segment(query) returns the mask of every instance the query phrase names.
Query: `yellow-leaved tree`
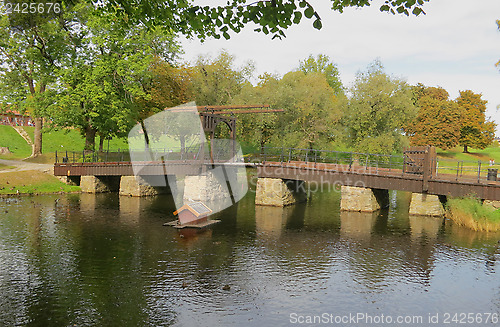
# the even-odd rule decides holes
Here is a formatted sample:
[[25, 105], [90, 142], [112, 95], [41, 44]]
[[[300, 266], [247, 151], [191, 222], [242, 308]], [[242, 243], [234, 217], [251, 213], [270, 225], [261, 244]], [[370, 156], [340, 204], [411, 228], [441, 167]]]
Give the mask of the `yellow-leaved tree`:
[[459, 144], [464, 147], [463, 153], [468, 153], [468, 147], [472, 147], [480, 149], [484, 149], [491, 144], [494, 138], [496, 124], [493, 122], [486, 119], [485, 114], [487, 101], [481, 99], [482, 95], [474, 93], [470, 90], [460, 91], [460, 96], [456, 99], [461, 115], [461, 124]]

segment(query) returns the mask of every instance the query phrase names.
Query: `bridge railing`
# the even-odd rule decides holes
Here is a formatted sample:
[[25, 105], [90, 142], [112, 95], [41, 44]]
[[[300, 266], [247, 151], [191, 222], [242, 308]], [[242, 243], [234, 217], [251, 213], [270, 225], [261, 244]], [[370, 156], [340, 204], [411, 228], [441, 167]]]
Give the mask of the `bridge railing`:
[[347, 165], [351, 168], [355, 167], [356, 169], [365, 168], [375, 168], [375, 170], [381, 169], [390, 171], [395, 170], [404, 170], [405, 160], [403, 156], [379, 154], [351, 152], [336, 151], [330, 150], [303, 149], [299, 148], [289, 148], [263, 147], [261, 150], [261, 158], [263, 162], [273, 162], [288, 163], [295, 162], [318, 163], [324, 163], [340, 165]]
[[458, 180], [472, 182], [479, 182], [477, 183], [493, 181], [497, 179], [497, 172], [500, 168], [500, 165], [493, 162], [478, 161], [456, 160], [451, 159], [437, 158], [436, 167], [436, 178], [445, 177], [449, 179], [452, 178], [458, 181]]
[[[83, 151], [79, 152], [65, 151], [56, 151], [55, 156], [55, 163], [72, 163], [121, 162], [131, 162], [131, 153], [127, 150], [119, 150], [117, 151]], [[186, 147], [182, 152], [180, 148], [156, 148], [152, 149], [148, 152], [135, 152], [135, 157], [151, 157], [158, 158], [158, 160], [196, 160], [201, 158], [202, 155], [205, 160], [211, 159], [208, 153], [202, 153], [202, 147]]]
[[182, 149], [180, 147], [160, 148], [151, 148], [149, 152], [141, 151], [136, 151], [131, 154], [128, 150], [108, 151], [84, 151], [78, 152], [64, 151], [55, 153], [55, 163], [78, 163], [119, 162], [130, 162], [139, 158], [144, 158], [144, 160], [172, 161], [187, 160], [202, 160], [206, 162], [228, 162], [234, 159], [236, 149], [231, 146], [231, 143], [226, 144], [219, 141], [210, 153], [210, 146], [189, 146]]
[[[342, 165], [344, 169], [347, 165], [349, 170], [363, 171], [363, 168], [370, 173], [380, 173], [387, 172], [405, 174], [416, 174], [423, 175], [423, 161], [415, 160], [403, 155], [389, 155], [366, 153], [336, 151], [294, 148], [262, 147], [260, 156], [263, 163], [270, 162], [279, 162], [280, 164], [297, 162], [306, 163], [324, 163]], [[492, 162], [458, 160], [439, 158], [432, 158], [433, 162], [429, 164], [432, 169], [430, 178], [452, 180], [468, 182], [483, 183], [496, 181], [497, 177], [497, 172], [500, 168], [500, 164], [496, 164]]]

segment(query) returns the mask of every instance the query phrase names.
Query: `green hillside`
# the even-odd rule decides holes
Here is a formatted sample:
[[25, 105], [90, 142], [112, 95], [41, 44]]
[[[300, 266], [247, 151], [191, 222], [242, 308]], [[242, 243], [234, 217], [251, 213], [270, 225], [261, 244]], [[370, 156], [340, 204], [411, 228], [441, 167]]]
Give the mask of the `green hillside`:
[[456, 147], [452, 149], [444, 151], [444, 150], [437, 149], [437, 154], [439, 158], [446, 159], [454, 160], [473, 161], [477, 162], [479, 160], [487, 163], [491, 159], [495, 160], [495, 164], [500, 164], [500, 147], [498, 142], [494, 141], [492, 145], [482, 150], [469, 148], [469, 153], [463, 153], [463, 147]]
[[[84, 147], [85, 141], [78, 130], [70, 129], [72, 130], [47, 131], [43, 133], [42, 151], [44, 154], [42, 157], [28, 160], [33, 162], [50, 163], [54, 161], [54, 152], [73, 152], [81, 152]], [[7, 146], [12, 153], [8, 155], [0, 155], [1, 159], [22, 159], [31, 155], [31, 148], [21, 136], [10, 126], [0, 125], [0, 146]], [[109, 149], [113, 151], [129, 149], [125, 139], [120, 139], [116, 138], [109, 141]], [[33, 141], [34, 138], [34, 127], [23, 127]], [[104, 148], [108, 149], [108, 141], [105, 141]], [[95, 142], [99, 142], [98, 136]]]
[[0, 147], [7, 147], [13, 154], [1, 155], [0, 154], [0, 158], [5, 159], [22, 159], [27, 157], [31, 155], [31, 147], [11, 126], [0, 125]]

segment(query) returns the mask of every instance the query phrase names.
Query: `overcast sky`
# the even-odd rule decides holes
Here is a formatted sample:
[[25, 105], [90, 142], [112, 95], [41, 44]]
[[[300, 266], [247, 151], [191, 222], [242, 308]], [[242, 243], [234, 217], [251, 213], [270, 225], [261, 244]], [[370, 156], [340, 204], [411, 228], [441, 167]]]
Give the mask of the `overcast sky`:
[[[456, 98], [461, 90], [469, 89], [477, 93], [483, 93], [483, 99], [488, 101], [487, 116], [491, 116], [500, 126], [500, 110], [496, 110], [500, 102], [500, 70], [494, 65], [500, 58], [500, 35], [495, 22], [500, 18], [500, 0], [432, 0], [424, 6], [426, 14], [418, 17], [397, 16], [379, 11], [381, 1], [375, 1], [371, 7], [360, 9], [348, 8], [341, 14], [329, 9], [330, 0], [312, 0], [311, 2], [322, 18], [323, 28], [319, 31], [312, 27], [312, 21], [304, 19], [298, 26], [294, 26], [286, 32], [287, 36], [284, 40], [271, 40], [270, 36], [254, 32], [252, 26], [248, 26], [239, 34], [232, 34], [230, 40], [208, 40], [203, 43], [197, 40], [181, 40], [185, 50], [184, 60], [193, 61], [199, 54], [208, 54], [215, 57], [223, 48], [236, 57], [236, 63], [240, 65], [250, 60], [255, 62], [257, 73], [270, 72], [282, 75], [296, 68], [301, 60], [311, 55], [324, 54], [329, 56], [339, 68], [343, 85], [348, 86], [353, 82], [356, 72], [365, 69], [376, 57], [381, 60], [387, 73], [406, 79], [411, 84], [422, 83], [428, 86], [440, 86], [446, 89], [452, 98]], [[497, 126], [497, 135], [500, 135], [500, 128]]]

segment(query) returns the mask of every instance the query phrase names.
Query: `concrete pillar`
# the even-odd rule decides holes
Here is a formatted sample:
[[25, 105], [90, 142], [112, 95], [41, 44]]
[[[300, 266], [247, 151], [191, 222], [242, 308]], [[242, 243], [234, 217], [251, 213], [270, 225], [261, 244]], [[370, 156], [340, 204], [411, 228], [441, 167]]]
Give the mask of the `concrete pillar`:
[[208, 173], [203, 175], [187, 176], [184, 179], [184, 190], [183, 199], [187, 201], [199, 201], [208, 202], [216, 200], [225, 199], [230, 199], [230, 194], [225, 180], [218, 180], [212, 173]]
[[121, 176], [120, 182], [119, 195], [140, 197], [157, 195], [165, 192], [169, 189], [166, 187], [154, 187], [147, 184], [141, 177], [137, 176]]
[[389, 206], [389, 195], [388, 190], [374, 189], [358, 187], [342, 186], [341, 189], [341, 211], [373, 212], [385, 207]]
[[409, 213], [411, 215], [434, 216], [437, 217], [444, 216], [445, 212], [443, 206], [440, 201], [439, 197], [436, 195], [431, 195], [423, 193], [412, 193], [412, 196], [410, 204]]
[[285, 180], [274, 178], [260, 178], [257, 180], [255, 204], [258, 205], [265, 205], [282, 207], [285, 206], [300, 202], [304, 202], [307, 200], [307, 196], [303, 181], [289, 180]]
[[104, 180], [97, 176], [81, 176], [80, 184], [81, 190], [82, 192], [87, 193], [100, 193], [111, 192], [112, 190], [109, 186]]

